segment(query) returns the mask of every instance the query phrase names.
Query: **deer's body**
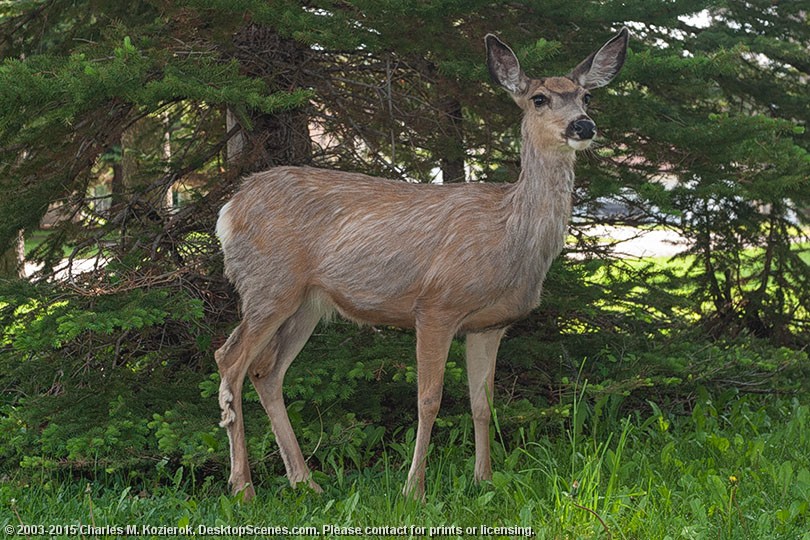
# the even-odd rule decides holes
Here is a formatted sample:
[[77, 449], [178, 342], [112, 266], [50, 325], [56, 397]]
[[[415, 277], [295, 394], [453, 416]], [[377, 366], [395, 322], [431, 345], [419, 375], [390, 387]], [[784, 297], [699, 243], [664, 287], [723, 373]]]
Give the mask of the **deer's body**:
[[[561, 169], [556, 190], [549, 193], [539, 178], [525, 179], [515, 184], [425, 185], [377, 179], [363, 175], [310, 168], [282, 167], [253, 175], [221, 213], [218, 230], [226, 256], [227, 276], [233, 281], [242, 298], [251, 299], [243, 305], [245, 318], [267, 314], [277, 296], [295, 291], [298, 297], [317, 299], [326, 310], [333, 306], [344, 316], [355, 321], [413, 328], [420, 310], [447, 309], [457, 332], [471, 332], [503, 327], [527, 314], [538, 302], [542, 282], [549, 265], [562, 247], [571, 204], [572, 170]], [[249, 295], [250, 291], [262, 291], [262, 295]], [[256, 257], [260, 253], [276, 256]]]
[[[526, 111], [522, 126], [521, 176], [515, 184], [464, 184], [443, 186], [403, 183], [356, 174], [303, 167], [281, 167], [252, 175], [220, 213], [217, 230], [225, 256], [226, 275], [235, 285], [242, 300], [243, 320], [216, 355], [222, 379], [219, 400], [231, 445], [231, 485], [252, 495], [241, 413], [241, 392], [244, 376], [249, 375], [271, 420], [291, 484], [307, 482], [315, 488], [288, 419], [280, 390], [285, 372], [321, 318], [334, 310], [354, 321], [416, 328], [419, 421], [414, 456], [405, 491], [423, 494], [425, 462], [432, 425], [438, 412], [447, 353], [453, 336], [466, 333], [468, 374], [476, 438], [475, 480], [490, 478], [489, 425], [496, 352], [506, 327], [538, 305], [546, 271], [563, 246], [571, 209], [574, 150], [588, 145], [595, 129], [582, 104], [587, 88], [604, 85], [621, 68], [626, 40], [625, 30], [564, 78], [533, 80], [524, 76], [510, 49], [489, 35], [490, 72]], [[558, 114], [538, 123], [545, 102], [540, 96], [552, 101], [548, 108]], [[608, 68], [609, 77], [595, 67]]]

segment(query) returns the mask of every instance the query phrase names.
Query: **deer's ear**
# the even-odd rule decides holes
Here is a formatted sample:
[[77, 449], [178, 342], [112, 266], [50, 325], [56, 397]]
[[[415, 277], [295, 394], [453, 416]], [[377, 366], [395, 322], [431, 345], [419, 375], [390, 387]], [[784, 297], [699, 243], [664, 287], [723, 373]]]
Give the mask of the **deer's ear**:
[[512, 94], [523, 94], [528, 88], [528, 79], [523, 72], [513, 51], [509, 47], [493, 34], [487, 34], [485, 38], [485, 42], [487, 50], [487, 63], [490, 74], [493, 80]]
[[619, 33], [610, 40], [597, 51], [593, 53], [571, 71], [568, 77], [587, 89], [591, 89], [605, 86], [620, 72], [625, 60], [629, 36], [629, 32], [626, 27], [621, 29]]

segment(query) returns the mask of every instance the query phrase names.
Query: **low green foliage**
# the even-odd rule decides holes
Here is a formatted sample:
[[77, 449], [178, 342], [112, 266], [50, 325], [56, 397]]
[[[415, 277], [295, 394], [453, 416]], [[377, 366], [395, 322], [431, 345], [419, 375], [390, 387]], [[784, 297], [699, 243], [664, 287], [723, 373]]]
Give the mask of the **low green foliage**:
[[[448, 429], [440, 429], [428, 466], [428, 493], [423, 504], [399, 496], [413, 439], [409, 436], [385, 438], [386, 451], [357, 470], [334, 463], [317, 474], [326, 491], [323, 495], [289, 488], [283, 478], [258, 476], [259, 497], [249, 505], [227, 495], [221, 474], [198, 477], [184, 467], [172, 468], [162, 461], [153, 466], [150, 485], [135, 485], [123, 470], [77, 481], [61, 473], [29, 484], [17, 478], [0, 488], [0, 525], [18, 527], [30, 537], [35, 526], [125, 526], [220, 527], [226, 537], [238, 534], [223, 528], [245, 526], [287, 529], [287, 537], [335, 536], [333, 528], [379, 528], [370, 536], [414, 538], [442, 535], [447, 537], [626, 538], [807, 538], [810, 521], [810, 435], [810, 406], [797, 399], [742, 396], [735, 392], [713, 395], [701, 388], [692, 398], [690, 415], [676, 415], [650, 403], [626, 414], [604, 407], [597, 409], [588, 404], [586, 383], [564, 398], [572, 414], [544, 426], [538, 420], [517, 430], [511, 439], [496, 431], [494, 478], [480, 487], [472, 484], [473, 452], [471, 422], [463, 421]], [[384, 527], [405, 527], [402, 534], [383, 534]], [[300, 535], [293, 532], [293, 527], [314, 527]], [[344, 463], [354, 460], [348, 451], [343, 453]]]
[[[113, 266], [99, 285], [101, 292], [15, 283], [0, 289], [1, 351], [0, 454], [0, 518], [4, 525], [60, 524], [205, 526], [358, 527], [414, 526], [404, 536], [438, 535], [515, 537], [527, 529], [498, 530], [481, 527], [528, 527], [539, 538], [681, 538], [801, 538], [809, 526], [808, 369], [807, 353], [747, 336], [712, 341], [680, 311], [677, 291], [651, 311], [645, 297], [667, 289], [660, 282], [639, 286], [635, 268], [617, 272], [608, 283], [599, 283], [600, 262], [556, 265], [547, 283], [549, 300], [526, 321], [515, 325], [500, 349], [496, 385], [492, 482], [473, 485], [473, 442], [462, 341], [455, 341], [450, 350], [441, 415], [437, 421], [429, 464], [428, 494], [424, 505], [399, 496], [412, 450], [416, 423], [414, 333], [389, 328], [359, 327], [339, 321], [321, 325], [287, 374], [285, 392], [290, 417], [317, 481], [327, 489], [323, 496], [288, 488], [276, 443], [257, 395], [249, 385], [244, 393], [248, 449], [259, 498], [248, 506], [227, 494], [228, 440], [218, 423], [218, 378], [211, 356], [227, 331], [203, 296], [181, 279], [175, 287], [117, 289], [120, 270]], [[23, 535], [36, 536], [36, 529], [22, 529]]]

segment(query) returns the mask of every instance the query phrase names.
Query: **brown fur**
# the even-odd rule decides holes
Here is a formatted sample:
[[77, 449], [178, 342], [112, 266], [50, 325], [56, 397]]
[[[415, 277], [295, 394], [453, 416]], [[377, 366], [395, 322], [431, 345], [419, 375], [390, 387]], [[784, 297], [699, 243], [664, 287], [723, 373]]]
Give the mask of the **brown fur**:
[[[302, 167], [280, 167], [251, 176], [221, 212], [216, 228], [224, 250], [226, 275], [235, 284], [242, 301], [243, 320], [216, 355], [221, 377], [219, 400], [231, 447], [231, 485], [253, 496], [244, 438], [240, 393], [245, 376], [250, 377], [271, 420], [290, 483], [306, 482], [316, 490], [288, 419], [281, 390], [285, 372], [321, 318], [334, 310], [354, 321], [416, 328], [419, 423], [416, 444], [405, 492], [418, 495], [424, 492], [425, 463], [430, 434], [440, 403], [445, 362], [453, 335], [466, 333], [468, 373], [476, 439], [475, 480], [490, 479], [489, 425], [496, 353], [506, 327], [538, 305], [545, 273], [564, 243], [571, 206], [574, 154], [569, 134], [571, 123], [586, 116], [582, 97], [586, 90], [570, 78], [527, 79], [510, 50], [493, 36], [488, 36], [490, 69], [498, 83], [515, 90], [511, 96], [524, 110], [521, 176], [511, 185], [468, 184], [441, 186], [402, 183], [358, 174]], [[549, 97], [549, 106], [535, 107], [531, 98], [540, 91]], [[573, 141], [581, 147], [590, 141]]]

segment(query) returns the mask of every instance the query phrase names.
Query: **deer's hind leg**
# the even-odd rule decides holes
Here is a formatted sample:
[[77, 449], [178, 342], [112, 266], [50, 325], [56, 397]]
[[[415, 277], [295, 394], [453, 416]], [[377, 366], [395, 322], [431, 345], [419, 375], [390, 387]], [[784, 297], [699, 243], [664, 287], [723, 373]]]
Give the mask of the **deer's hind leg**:
[[304, 346], [324, 313], [322, 307], [316, 303], [305, 301], [290, 318], [285, 321], [262, 353], [260, 357], [248, 371], [252, 383], [258, 393], [262, 404], [270, 419], [289, 482], [294, 486], [305, 481], [315, 491], [322, 492], [321, 487], [311, 479], [310, 473], [289, 420], [282, 393], [282, 386], [285, 374], [289, 366]]
[[226, 429], [229, 438], [231, 467], [229, 482], [235, 494], [243, 490], [245, 500], [252, 498], [255, 494], [251, 481], [245, 437], [242, 407], [242, 390], [246, 374], [259, 353], [264, 349], [287, 317], [276, 315], [256, 321], [247, 317], [235, 328], [224, 345], [216, 351], [215, 357], [220, 375], [219, 402], [222, 413], [220, 425]]

